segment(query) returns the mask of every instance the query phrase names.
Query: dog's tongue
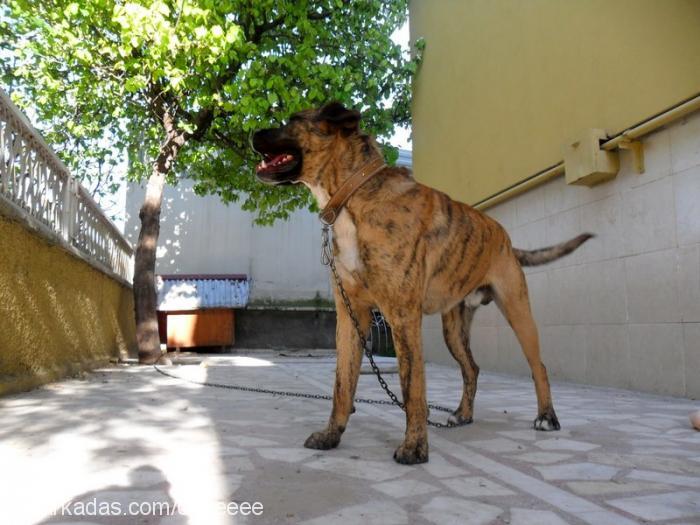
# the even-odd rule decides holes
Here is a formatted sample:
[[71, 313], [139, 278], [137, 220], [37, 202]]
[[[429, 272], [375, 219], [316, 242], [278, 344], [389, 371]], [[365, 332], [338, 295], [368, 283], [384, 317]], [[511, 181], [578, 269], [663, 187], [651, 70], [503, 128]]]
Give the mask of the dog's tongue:
[[258, 172], [262, 172], [267, 170], [278, 166], [290, 161], [294, 159], [293, 155], [285, 153], [281, 153], [273, 156], [269, 159], [263, 161], [257, 165], [256, 170]]

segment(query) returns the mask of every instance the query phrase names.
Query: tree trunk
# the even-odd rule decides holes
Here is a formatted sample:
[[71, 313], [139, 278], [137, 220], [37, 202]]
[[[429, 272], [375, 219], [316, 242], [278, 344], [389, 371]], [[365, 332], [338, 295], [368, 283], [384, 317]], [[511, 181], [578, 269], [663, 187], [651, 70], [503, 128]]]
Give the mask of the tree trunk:
[[160, 218], [165, 178], [185, 141], [184, 135], [171, 132], [163, 145], [155, 162], [148, 183], [144, 202], [140, 211], [141, 228], [135, 254], [133, 286], [134, 305], [139, 364], [154, 364], [161, 356], [157, 314], [157, 294], [155, 286], [155, 273], [156, 253], [160, 227]]

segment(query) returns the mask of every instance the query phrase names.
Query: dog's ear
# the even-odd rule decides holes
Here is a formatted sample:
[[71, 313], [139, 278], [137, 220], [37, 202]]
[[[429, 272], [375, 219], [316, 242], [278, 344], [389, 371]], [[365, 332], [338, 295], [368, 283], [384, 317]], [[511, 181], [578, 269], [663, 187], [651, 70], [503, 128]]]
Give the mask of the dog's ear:
[[358, 129], [361, 115], [358, 111], [345, 108], [344, 105], [338, 102], [331, 102], [322, 107], [319, 113], [318, 119], [328, 123], [331, 127], [348, 132], [354, 131]]

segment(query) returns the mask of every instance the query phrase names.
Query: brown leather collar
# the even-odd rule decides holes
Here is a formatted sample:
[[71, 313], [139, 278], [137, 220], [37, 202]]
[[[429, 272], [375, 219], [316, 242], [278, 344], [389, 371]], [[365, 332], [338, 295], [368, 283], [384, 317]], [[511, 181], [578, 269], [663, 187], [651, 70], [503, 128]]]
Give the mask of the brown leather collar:
[[366, 182], [383, 169], [386, 165], [383, 158], [379, 157], [366, 164], [346, 180], [338, 189], [328, 202], [319, 215], [321, 222], [326, 225], [333, 225], [349, 198]]

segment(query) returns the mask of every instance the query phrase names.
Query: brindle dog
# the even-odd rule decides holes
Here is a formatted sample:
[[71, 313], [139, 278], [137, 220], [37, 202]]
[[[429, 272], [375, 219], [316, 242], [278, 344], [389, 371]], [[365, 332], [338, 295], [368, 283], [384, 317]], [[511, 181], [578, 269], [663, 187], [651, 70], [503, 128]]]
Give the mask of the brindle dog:
[[[560, 428], [552, 403], [546, 370], [541, 361], [537, 329], [531, 313], [526, 282], [521, 267], [546, 263], [572, 252], [592, 235], [585, 234], [557, 246], [533, 251], [515, 250], [501, 224], [481, 212], [438, 191], [416, 182], [407, 168], [385, 167], [353, 194], [334, 223], [333, 244], [338, 272], [364, 333], [368, 333], [372, 308], [380, 309], [392, 328], [407, 422], [404, 441], [393, 454], [398, 463], [413, 464], [428, 461], [427, 409], [421, 335], [422, 315], [441, 313], [446, 344], [462, 370], [463, 398], [450, 419], [455, 422], [471, 422], [479, 368], [474, 361], [469, 344], [470, 325], [477, 307], [494, 300], [512, 327], [532, 371], [539, 409], [533, 427], [539, 430], [556, 430]], [[323, 208], [344, 181], [382, 155], [375, 140], [359, 130], [360, 113], [333, 102], [320, 109], [296, 113], [284, 126], [255, 133], [252, 146], [265, 159], [257, 166], [257, 178], [268, 184], [305, 184]], [[359, 339], [336, 288], [335, 295], [337, 318], [337, 362], [332, 413], [326, 428], [309, 436], [304, 446], [315, 449], [336, 448], [350, 416], [362, 359]]]

